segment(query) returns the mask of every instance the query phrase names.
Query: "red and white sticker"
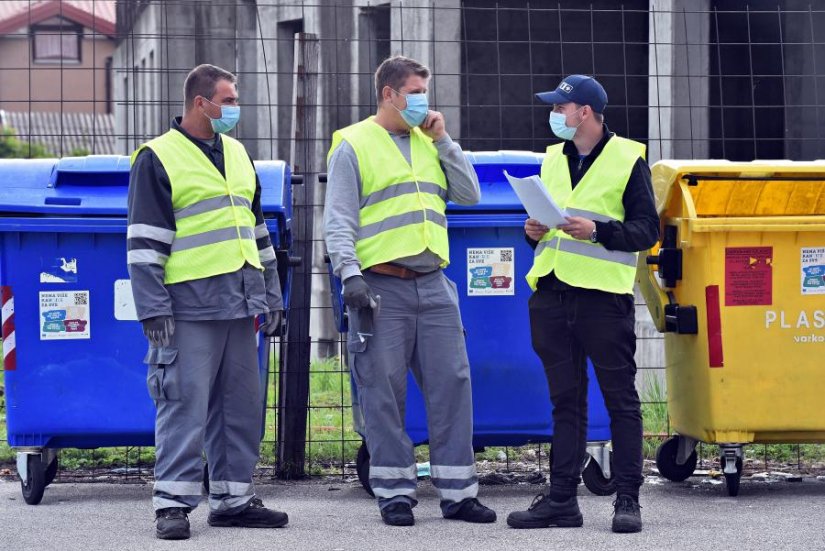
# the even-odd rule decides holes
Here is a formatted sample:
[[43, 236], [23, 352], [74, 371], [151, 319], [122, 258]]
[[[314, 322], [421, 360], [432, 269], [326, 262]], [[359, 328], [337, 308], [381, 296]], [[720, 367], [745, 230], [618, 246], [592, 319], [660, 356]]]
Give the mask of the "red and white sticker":
[[2, 286], [0, 289], [0, 302], [2, 302], [2, 332], [3, 364], [6, 371], [16, 370], [16, 340], [14, 318], [14, 299], [10, 286]]

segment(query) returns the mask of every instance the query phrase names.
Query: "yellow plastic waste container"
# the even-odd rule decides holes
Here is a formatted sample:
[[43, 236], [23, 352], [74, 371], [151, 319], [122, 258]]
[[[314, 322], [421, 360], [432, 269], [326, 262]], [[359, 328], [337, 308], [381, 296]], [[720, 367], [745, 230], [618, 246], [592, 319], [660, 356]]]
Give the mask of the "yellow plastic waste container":
[[662, 476], [675, 481], [686, 480], [695, 470], [697, 442], [720, 444], [722, 466], [730, 496], [738, 494], [742, 465], [742, 445], [754, 443], [825, 442], [825, 162], [758, 161], [747, 163], [720, 161], [660, 161], [652, 167], [653, 183], [662, 224], [661, 241], [648, 255], [640, 255], [637, 279], [658, 330], [665, 333], [666, 372], [669, 416], [676, 435], [662, 443], [657, 452], [657, 465]]

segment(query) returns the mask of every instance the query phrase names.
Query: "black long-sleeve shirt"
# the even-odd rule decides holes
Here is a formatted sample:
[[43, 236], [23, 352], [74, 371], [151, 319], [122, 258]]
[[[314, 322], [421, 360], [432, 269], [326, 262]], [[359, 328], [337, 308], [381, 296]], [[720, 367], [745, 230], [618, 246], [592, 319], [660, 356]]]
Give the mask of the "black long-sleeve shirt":
[[[157, 316], [172, 315], [177, 319], [193, 321], [239, 319], [283, 308], [277, 265], [269, 236], [263, 229], [265, 225], [260, 200], [261, 186], [256, 174], [256, 189], [251, 207], [256, 219], [257, 246], [262, 256], [263, 272], [248, 264], [237, 271], [216, 276], [168, 285], [164, 285], [164, 264], [171, 251], [171, 245], [176, 227], [172, 202], [172, 192], [169, 177], [161, 162], [151, 149], [145, 148], [138, 155], [131, 169], [128, 199], [128, 227], [140, 227], [141, 231], [129, 231], [128, 248], [130, 257], [129, 270], [138, 318], [142, 320]], [[212, 140], [200, 140], [187, 133], [180, 125], [180, 117], [172, 121], [171, 126], [192, 141], [225, 177], [225, 168], [222, 138], [218, 135]], [[138, 233], [142, 237], [131, 237]]]
[[[659, 233], [659, 218], [656, 210], [649, 166], [644, 158], [640, 157], [633, 167], [623, 194], [622, 201], [625, 212], [624, 222], [614, 221], [604, 222], [596, 221], [597, 241], [607, 249], [626, 252], [638, 252], [650, 248], [657, 242]], [[567, 158], [572, 188], [578, 184], [603, 150], [606, 144], [615, 134], [609, 131], [607, 126], [603, 124], [604, 136], [588, 155], [581, 157], [573, 141], [569, 140], [564, 143], [563, 153]], [[548, 288], [556, 290], [563, 290], [571, 287], [567, 283], [560, 281], [552, 271], [537, 282], [538, 288]], [[525, 235], [530, 246], [535, 248], [538, 242]]]

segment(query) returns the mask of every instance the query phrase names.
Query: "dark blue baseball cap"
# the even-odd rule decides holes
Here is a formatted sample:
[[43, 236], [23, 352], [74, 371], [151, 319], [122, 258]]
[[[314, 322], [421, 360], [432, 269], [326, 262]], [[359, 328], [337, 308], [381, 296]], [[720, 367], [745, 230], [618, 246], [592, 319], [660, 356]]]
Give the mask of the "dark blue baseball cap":
[[538, 99], [549, 104], [562, 104], [572, 102], [581, 105], [589, 105], [596, 113], [603, 113], [607, 103], [607, 94], [601, 84], [593, 78], [585, 75], [571, 75], [562, 80], [555, 90], [535, 94]]

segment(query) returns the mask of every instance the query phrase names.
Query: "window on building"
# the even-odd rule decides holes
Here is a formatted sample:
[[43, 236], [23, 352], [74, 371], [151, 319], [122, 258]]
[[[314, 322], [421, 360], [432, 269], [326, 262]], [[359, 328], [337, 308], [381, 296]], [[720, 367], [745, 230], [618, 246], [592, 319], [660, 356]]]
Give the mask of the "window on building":
[[374, 83], [374, 73], [380, 63], [390, 56], [391, 47], [391, 14], [390, 3], [362, 8], [359, 17], [359, 41], [358, 45], [360, 90], [359, 101], [359, 118], [363, 119], [375, 113], [377, 101]]
[[74, 26], [37, 26], [32, 28], [32, 54], [34, 62], [49, 63], [79, 63], [81, 59], [81, 47], [82, 29]]
[[304, 32], [304, 24], [302, 19], [282, 21], [277, 24], [277, 100], [278, 104], [277, 113], [277, 135], [278, 139], [277, 154], [279, 159], [286, 159], [290, 158], [293, 135], [293, 83], [294, 73], [298, 69], [294, 66], [295, 44], [295, 35]]
[[553, 2], [478, 0], [462, 0], [462, 91], [461, 144], [465, 149], [478, 151], [506, 149], [543, 151], [549, 143], [558, 142], [549, 129], [547, 123], [550, 107], [533, 97], [536, 92], [551, 90], [567, 75], [579, 73], [595, 76], [608, 91], [609, 105], [605, 118], [610, 130], [629, 138], [646, 142], [648, 133], [648, 0], [624, 0], [620, 3], [610, 0], [557, 0]]

